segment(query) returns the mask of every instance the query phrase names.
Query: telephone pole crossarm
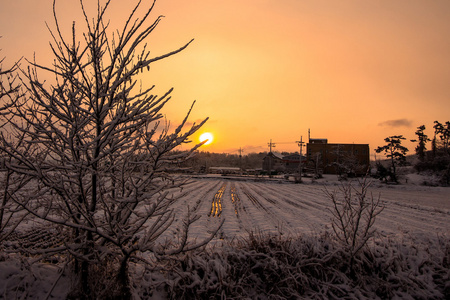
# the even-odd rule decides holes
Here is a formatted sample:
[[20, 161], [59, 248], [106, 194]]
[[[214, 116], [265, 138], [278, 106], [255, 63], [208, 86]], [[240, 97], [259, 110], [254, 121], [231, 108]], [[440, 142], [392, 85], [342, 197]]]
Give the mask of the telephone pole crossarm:
[[272, 142], [272, 138], [268, 144], [270, 152], [269, 150], [269, 154], [270, 153], [272, 152], [272, 148], [273, 148], [277, 147], [275, 146], [276, 144]]

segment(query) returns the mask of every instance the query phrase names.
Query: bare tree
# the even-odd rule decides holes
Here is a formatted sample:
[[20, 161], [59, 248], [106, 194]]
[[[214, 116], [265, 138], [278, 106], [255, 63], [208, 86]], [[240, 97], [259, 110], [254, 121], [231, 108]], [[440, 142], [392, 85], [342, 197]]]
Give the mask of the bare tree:
[[339, 192], [335, 191], [331, 192], [325, 189], [326, 194], [333, 204], [330, 210], [332, 214], [332, 227], [335, 234], [339, 241], [343, 244], [350, 255], [350, 269], [352, 270], [357, 253], [364, 247], [375, 232], [373, 227], [376, 217], [381, 213], [384, 208], [380, 202], [380, 197], [376, 198], [367, 192], [370, 185], [366, 177], [358, 182], [358, 186], [354, 187], [351, 182], [342, 185]]
[[317, 153], [314, 153], [312, 158], [308, 161], [313, 165], [314, 173], [314, 179], [317, 179], [322, 177], [323, 167], [322, 162], [322, 158], [321, 160], [322, 154], [319, 152], [315, 152]]
[[[180, 125], [172, 131], [167, 123], [163, 123], [161, 110], [170, 99], [171, 90], [160, 96], [153, 94], [154, 86], [138, 88], [138, 73], [148, 70], [150, 64], [183, 51], [192, 41], [169, 53], [151, 58], [145, 41], [161, 20], [161, 16], [146, 26], [155, 0], [139, 19], [137, 14], [141, 1], [134, 7], [122, 29], [110, 34], [104, 17], [111, 0], [98, 7], [97, 15], [92, 20], [88, 16], [82, 0], [80, 2], [87, 30], [79, 41], [74, 22], [71, 39], [67, 39], [62, 35], [54, 1], [53, 10], [56, 27], [51, 33], [53, 40], [51, 47], [56, 60], [51, 68], [29, 60], [30, 67], [22, 70], [22, 82], [26, 95], [8, 103], [9, 123], [14, 140], [24, 137], [21, 144], [13, 143], [3, 136], [1, 149], [13, 159], [6, 166], [12, 173], [32, 177], [32, 184], [28, 184], [27, 191], [16, 193], [14, 200], [33, 216], [62, 228], [70, 237], [64, 245], [47, 251], [67, 251], [75, 260], [74, 269], [78, 277], [80, 297], [95, 297], [96, 290], [92, 289], [93, 270], [89, 263], [95, 262], [99, 265], [115, 265], [115, 279], [110, 287], [116, 287], [116, 295], [127, 299], [131, 296], [128, 271], [129, 262], [137, 258], [140, 253], [157, 251], [161, 256], [165, 252], [157, 247], [156, 240], [174, 222], [174, 213], [170, 206], [178, 199], [168, 192], [184, 183], [164, 171], [171, 163], [186, 160], [199, 145], [189, 151], [173, 155], [172, 150], [183, 143], [189, 142], [189, 137], [202, 126], [207, 119], [184, 130], [190, 110]], [[182, 238], [175, 249], [166, 249], [168, 254], [183, 252], [204, 245], [214, 236], [213, 231], [210, 238], [192, 245], [187, 238]], [[185, 222], [185, 237], [188, 228], [198, 217], [193, 209], [188, 212]], [[51, 85], [37, 77], [40, 71], [54, 76], [56, 82]]]

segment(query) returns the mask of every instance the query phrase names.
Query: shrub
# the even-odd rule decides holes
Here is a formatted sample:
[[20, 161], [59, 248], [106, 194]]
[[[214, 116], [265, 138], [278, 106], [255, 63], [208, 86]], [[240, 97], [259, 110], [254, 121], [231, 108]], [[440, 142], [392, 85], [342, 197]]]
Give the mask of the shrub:
[[358, 181], [358, 186], [354, 187], [351, 182], [346, 184], [342, 184], [339, 191], [330, 192], [327, 190], [324, 191], [333, 204], [330, 210], [332, 217], [332, 227], [336, 238], [344, 247], [345, 251], [349, 254], [349, 269], [353, 273], [353, 267], [356, 254], [366, 246], [370, 238], [372, 238], [375, 232], [373, 226], [376, 218], [381, 212], [385, 208], [381, 206], [380, 197], [374, 199], [373, 195], [368, 195], [368, 190], [370, 183], [366, 177], [362, 180]]
[[409, 238], [399, 242], [385, 238], [373, 241], [355, 255], [354, 266], [355, 274], [351, 277], [348, 271], [349, 252], [330, 235], [325, 233], [319, 236], [287, 237], [259, 234], [251, 234], [247, 238], [227, 244], [189, 253], [175, 260], [159, 262], [159, 273], [155, 269], [144, 272], [141, 286], [147, 286], [140, 291], [140, 297], [157, 293], [168, 299], [293, 299], [331, 299], [342, 298], [346, 299], [379, 298], [448, 299], [450, 290], [449, 286], [450, 266], [450, 242], [446, 240], [423, 242]]

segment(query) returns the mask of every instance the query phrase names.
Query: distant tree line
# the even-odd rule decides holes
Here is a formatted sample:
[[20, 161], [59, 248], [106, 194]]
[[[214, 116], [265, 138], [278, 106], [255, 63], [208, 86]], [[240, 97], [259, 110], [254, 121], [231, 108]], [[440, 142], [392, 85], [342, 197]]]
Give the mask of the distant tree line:
[[189, 160], [183, 162], [179, 165], [180, 167], [191, 168], [196, 172], [203, 170], [207, 170], [207, 168], [212, 167], [238, 167], [244, 169], [256, 169], [261, 168], [263, 159], [267, 154], [267, 152], [251, 153], [245, 155], [222, 153], [215, 153], [209, 152], [197, 151], [193, 157]]

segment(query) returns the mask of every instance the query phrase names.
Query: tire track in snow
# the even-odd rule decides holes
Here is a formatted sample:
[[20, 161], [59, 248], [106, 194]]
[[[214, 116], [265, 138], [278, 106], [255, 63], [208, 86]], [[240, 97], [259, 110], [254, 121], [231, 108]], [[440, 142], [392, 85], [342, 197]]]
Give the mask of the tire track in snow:
[[257, 231], [260, 226], [260, 222], [257, 222], [257, 218], [251, 213], [251, 209], [247, 207], [245, 201], [242, 200], [240, 196], [241, 190], [241, 184], [237, 182], [232, 184], [231, 189], [231, 200], [234, 205], [234, 209], [236, 218], [238, 222], [238, 224], [240, 231], [240, 236], [244, 233], [248, 233]]
[[[240, 214], [240, 210], [246, 210], [245, 207], [242, 207], [242, 202], [241, 202], [235, 186], [235, 184], [232, 184], [230, 189], [231, 191], [231, 199], [233, 206], [234, 204], [234, 209], [236, 217], [240, 220], [241, 218]], [[241, 207], [243, 208], [240, 208]]]
[[[198, 209], [195, 213], [199, 215], [207, 215], [209, 211], [208, 206], [211, 202], [208, 201], [223, 182], [218, 180], [209, 181], [200, 180], [196, 180], [189, 190], [185, 191], [177, 191], [180, 197], [173, 207], [175, 217], [173, 229], [166, 232], [161, 235], [157, 240], [163, 241], [167, 238], [172, 239], [178, 237], [181, 226], [181, 223], [185, 217], [187, 207], [198, 207]], [[212, 227], [209, 221], [209, 218], [199, 218], [190, 229], [190, 237], [196, 238], [200, 238], [204, 237], [204, 232]]]
[[[284, 202], [289, 205], [297, 209], [306, 209], [308, 208], [304, 206], [298, 202], [289, 199], [283, 195], [281, 195], [279, 191], [277, 191], [261, 186], [258, 185], [258, 193], [268, 201], [278, 206], [279, 205], [284, 205], [283, 201]], [[271, 197], [263, 196], [262, 193], [264, 193]], [[292, 198], [292, 195], [289, 195], [290, 198]], [[281, 199], [280, 196], [284, 196]]]
[[[314, 188], [304, 185], [287, 185], [282, 188], [276, 188], [272, 185], [265, 184], [259, 184], [258, 189], [267, 193], [273, 197], [282, 200], [287, 203], [297, 208], [310, 209], [315, 209], [322, 210], [329, 207], [326, 203], [322, 203], [319, 198], [323, 198], [323, 191], [320, 187], [314, 186]], [[305, 201], [310, 199], [312, 201]]]
[[383, 204], [385, 208], [377, 218], [375, 223], [375, 227], [384, 232], [398, 233], [399, 232], [427, 232], [442, 233], [449, 232], [448, 228], [450, 227], [450, 217], [445, 214], [423, 211], [419, 209], [408, 207], [399, 207], [394, 203], [384, 200]]
[[226, 183], [223, 183], [220, 189], [217, 191], [212, 200], [210, 214], [209, 212], [208, 217], [218, 217], [221, 215], [222, 211], [222, 197], [225, 191], [226, 185]]
[[190, 181], [185, 184], [180, 187], [182, 188], [176, 188], [176, 190], [179, 190], [179, 197], [184, 197], [184, 196], [192, 194], [192, 193], [200, 190], [205, 187], [205, 183], [201, 181]]
[[[402, 194], [402, 192], [390, 194], [390, 190], [375, 190], [368, 188], [366, 196], [369, 202], [372, 196], [375, 201], [380, 197], [380, 202], [385, 208], [377, 218], [374, 226], [380, 231], [396, 233], [400, 231], [405, 231], [405, 227], [411, 232], [435, 232], [444, 231], [450, 226], [450, 218], [444, 213], [435, 212], [416, 204], [412, 206], [403, 205], [403, 202], [399, 199], [411, 197], [410, 196], [409, 192]], [[357, 191], [361, 189], [358, 183], [354, 182], [353, 186], [355, 190], [353, 192], [355, 196]], [[339, 195], [339, 184], [333, 189], [327, 187], [331, 193], [335, 189]], [[327, 200], [327, 197], [322, 195], [320, 198]]]
[[[331, 200], [324, 194], [325, 187], [331, 192], [335, 190], [339, 193], [339, 185], [328, 185], [308, 184], [302, 185], [265, 183], [245, 181], [230, 182], [232, 186], [225, 191], [221, 198], [223, 211], [221, 217], [226, 219], [222, 235], [231, 237], [251, 231], [259, 230], [277, 232], [276, 225], [284, 224], [283, 232], [287, 233], [322, 232], [323, 229], [328, 230], [331, 223]], [[378, 216], [374, 226], [377, 230], [387, 234], [397, 234], [402, 233], [435, 235], [441, 233], [450, 233], [450, 224], [449, 211], [424, 205], [427, 193], [425, 190], [419, 198], [420, 202], [416, 202], [410, 191], [403, 192], [396, 190], [391, 194], [389, 189], [377, 189], [374, 196], [381, 191], [381, 200], [386, 207], [382, 213]], [[223, 181], [200, 180], [201, 184], [192, 185], [192, 192], [183, 198], [190, 202], [203, 197], [201, 210], [206, 217], [211, 211], [212, 206], [211, 199], [214, 195], [214, 188], [217, 192], [223, 184]], [[201, 218], [200, 222], [209, 221], [202, 228], [212, 228], [218, 218], [211, 217], [209, 218]], [[207, 190], [211, 191], [208, 195]]]
[[[298, 188], [293, 192], [284, 190], [292, 185], [276, 185], [260, 183], [247, 183], [248, 187], [253, 191], [265, 199], [269, 199], [276, 203], [272, 208], [273, 212], [284, 222], [282, 224], [289, 233], [297, 234], [305, 232], [315, 232], [323, 230], [330, 222], [330, 214], [324, 204], [320, 205], [314, 205], [306, 206], [305, 203], [313, 202], [317, 202], [315, 194], [312, 198], [309, 194], [304, 195]], [[279, 189], [277, 194], [274, 194], [269, 197], [261, 194], [266, 193], [270, 195], [275, 190], [275, 186]], [[283, 200], [289, 198], [287, 203]], [[294, 187], [301, 187], [299, 184]], [[265, 187], [265, 185], [270, 185], [270, 187]]]
[[[249, 187], [248, 183], [239, 183], [240, 189], [245, 196], [249, 201], [252, 207], [256, 208], [256, 212], [251, 212], [249, 209], [249, 213], [253, 220], [254, 225], [252, 230], [257, 227], [261, 228], [261, 224], [265, 224], [264, 225], [263, 231], [274, 231], [280, 232], [280, 228], [284, 228], [285, 221], [282, 216], [274, 211], [274, 206], [276, 203], [273, 199], [268, 200], [257, 193]], [[264, 205], [266, 204], [259, 198], [268, 202], [268, 205]], [[273, 226], [271, 229], [270, 222]]]
[[[441, 210], [430, 207], [425, 207], [416, 203], [411, 196], [411, 192], [394, 191], [392, 194], [390, 189], [373, 189], [369, 188], [367, 195], [368, 199], [373, 196], [375, 200], [380, 196], [381, 203], [386, 207], [377, 218], [374, 226], [380, 231], [392, 233], [405, 232], [420, 232], [449, 233], [450, 223], [449, 213], [445, 209]], [[316, 201], [325, 205], [329, 203], [329, 200], [325, 194], [316, 193]], [[332, 188], [328, 186], [323, 186], [332, 193], [335, 189], [339, 195], [339, 184]], [[279, 191], [284, 194], [288, 191], [294, 189], [295, 186], [285, 188]], [[354, 185], [355, 191], [355, 195], [360, 187], [356, 182]], [[304, 188], [314, 194], [310, 186], [304, 186]], [[421, 199], [418, 203], [425, 202]], [[403, 199], [411, 199], [408, 201]]]

